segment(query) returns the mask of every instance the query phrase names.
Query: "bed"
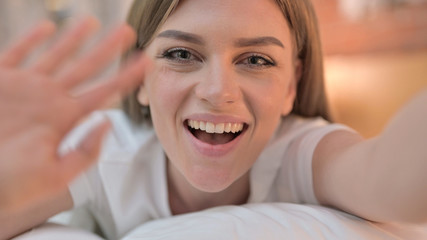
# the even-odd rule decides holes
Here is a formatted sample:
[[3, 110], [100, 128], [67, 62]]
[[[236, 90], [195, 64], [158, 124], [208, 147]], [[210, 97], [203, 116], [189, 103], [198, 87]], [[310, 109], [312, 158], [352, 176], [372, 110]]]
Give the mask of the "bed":
[[[341, 240], [382, 239], [389, 240], [393, 239], [418, 240], [427, 239], [427, 226], [415, 226], [392, 224], [383, 224], [373, 223], [339, 211], [319, 206], [282, 203], [265, 203], [261, 204], [250, 204], [239, 206], [228, 206], [218, 207], [199, 212], [175, 216], [171, 218], [155, 220], [141, 225], [126, 235], [122, 240], [140, 240], [144, 239], [157, 240], [176, 239], [189, 240], [246, 239], [244, 240], [266, 239], [270, 240], [285, 239], [310, 240], [314, 239]], [[61, 239], [101, 240], [102, 238], [86, 231], [54, 223], [46, 223], [14, 239], [18, 240], [38, 240]]]

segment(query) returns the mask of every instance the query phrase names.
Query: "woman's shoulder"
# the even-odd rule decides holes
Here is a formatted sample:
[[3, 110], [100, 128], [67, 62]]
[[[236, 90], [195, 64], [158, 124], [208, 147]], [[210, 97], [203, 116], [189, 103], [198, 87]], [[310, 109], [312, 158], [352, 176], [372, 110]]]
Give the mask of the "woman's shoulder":
[[275, 139], [284, 138], [284, 137], [294, 139], [306, 135], [310, 135], [314, 133], [324, 135], [330, 132], [338, 130], [344, 130], [353, 131], [349, 127], [339, 123], [333, 123], [326, 120], [321, 117], [303, 117], [295, 114], [291, 114], [283, 118], [278, 128], [274, 137]]

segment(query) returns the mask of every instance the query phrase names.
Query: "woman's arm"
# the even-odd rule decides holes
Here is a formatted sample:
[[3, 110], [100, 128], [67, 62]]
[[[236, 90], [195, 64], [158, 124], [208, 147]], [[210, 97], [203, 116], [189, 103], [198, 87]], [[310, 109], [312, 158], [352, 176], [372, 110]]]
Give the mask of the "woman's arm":
[[135, 42], [135, 34], [131, 28], [125, 25], [119, 27], [81, 58], [76, 60], [75, 51], [83, 45], [87, 38], [96, 28], [97, 22], [89, 17], [67, 33], [45, 53], [33, 63], [22, 66], [32, 51], [51, 36], [55, 30], [54, 25], [48, 22], [42, 23], [29, 34], [0, 55], [0, 239], [9, 238], [44, 221], [52, 215], [72, 207], [72, 202], [67, 186], [79, 173], [91, 165], [97, 158], [103, 136], [109, 127], [109, 123], [105, 122], [94, 128], [76, 148], [63, 156], [58, 153], [59, 146], [69, 131], [88, 114], [100, 107], [114, 94], [122, 94], [142, 82], [147, 63], [146, 57], [139, 57], [131, 60], [114, 76], [110, 80], [79, 95], [74, 94], [74, 90], [108, 65], [118, 54], [121, 50], [126, 49]]
[[315, 193], [321, 203], [335, 207], [373, 221], [384, 222], [400, 222], [419, 223], [427, 221], [427, 91], [425, 90], [396, 114], [380, 136], [365, 141], [358, 134], [342, 131], [335, 132], [328, 135], [319, 143], [313, 158], [313, 172]]

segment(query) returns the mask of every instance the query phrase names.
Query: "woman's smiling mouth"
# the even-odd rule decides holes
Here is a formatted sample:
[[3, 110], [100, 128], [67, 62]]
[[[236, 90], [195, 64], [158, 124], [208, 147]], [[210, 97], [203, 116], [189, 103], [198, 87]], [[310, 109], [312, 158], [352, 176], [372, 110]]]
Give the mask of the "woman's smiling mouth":
[[229, 123], [231, 122], [223, 123], [217, 123], [201, 121], [193, 120], [187, 120], [186, 123], [188, 129], [194, 137], [203, 142], [212, 145], [219, 145], [226, 144], [232, 141], [236, 138], [247, 128], [245, 123]]

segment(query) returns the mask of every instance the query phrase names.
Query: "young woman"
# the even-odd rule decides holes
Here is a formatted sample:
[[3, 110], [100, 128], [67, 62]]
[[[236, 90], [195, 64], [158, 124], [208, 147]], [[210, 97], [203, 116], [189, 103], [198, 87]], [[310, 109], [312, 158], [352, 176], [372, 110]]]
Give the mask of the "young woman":
[[[63, 71], [61, 65], [81, 43], [72, 40], [71, 36], [86, 36], [93, 27], [92, 19], [84, 22], [29, 68], [21, 68], [18, 64], [37, 43], [53, 31], [49, 24], [41, 25], [29, 38], [3, 54], [0, 63], [0, 110], [11, 114], [2, 117], [0, 124], [1, 197], [0, 208], [1, 238], [7, 238], [43, 221], [53, 214], [84, 204], [94, 216], [106, 237], [110, 239], [120, 238], [133, 228], [149, 220], [197, 211], [216, 206], [261, 202], [287, 202], [320, 204], [334, 207], [372, 221], [387, 222], [422, 222], [427, 220], [426, 170], [427, 166], [425, 144], [427, 111], [424, 106], [427, 96], [425, 92], [407, 105], [393, 120], [380, 137], [367, 140], [345, 126], [329, 123], [323, 85], [322, 61], [315, 17], [310, 1], [274, 0], [197, 0], [173, 1], [143, 0], [134, 2], [128, 22], [137, 33], [136, 43], [127, 55], [142, 51], [151, 63], [141, 56], [125, 67], [114, 81], [78, 97], [70, 96], [69, 91], [99, 70], [110, 57], [121, 39], [129, 47], [132, 37], [128, 28], [122, 27], [85, 58]], [[81, 118], [98, 107], [100, 103], [113, 93], [134, 84], [139, 79], [139, 87], [124, 101], [124, 111], [116, 110], [95, 113], [88, 121], [80, 126], [61, 144], [65, 136]], [[98, 163], [67, 185], [96, 158]], [[112, 125], [104, 142], [100, 146], [101, 137], [106, 131], [107, 121]]]

